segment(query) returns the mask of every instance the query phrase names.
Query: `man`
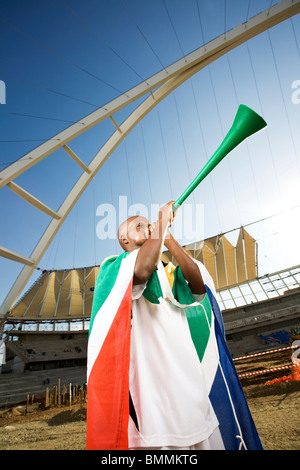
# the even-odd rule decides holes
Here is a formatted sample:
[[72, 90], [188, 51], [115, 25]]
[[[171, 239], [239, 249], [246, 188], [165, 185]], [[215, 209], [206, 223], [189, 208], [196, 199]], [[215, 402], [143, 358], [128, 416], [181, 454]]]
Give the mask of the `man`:
[[[163, 305], [151, 303], [142, 296], [150, 277], [159, 264], [164, 244], [177, 261], [192, 292], [197, 295], [206, 293], [201, 274], [196, 264], [171, 235], [169, 230], [174, 218], [172, 208], [174, 200], [160, 209], [157, 223], [152, 227], [146, 218], [132, 217], [120, 226], [118, 235], [121, 245], [125, 251], [132, 252], [139, 249], [134, 270], [131, 345], [130, 383], [130, 392], [137, 419], [135, 424], [130, 418], [129, 433], [129, 445], [136, 448], [171, 447], [183, 448], [190, 446], [210, 446], [208, 439], [219, 425], [209, 400], [199, 360], [191, 339], [185, 312], [169, 302]], [[159, 279], [162, 284], [167, 275], [161, 268], [158, 272]], [[224, 448], [221, 439], [217, 448]]]
[[[160, 209], [157, 222], [152, 225], [143, 217], [132, 217], [119, 226], [118, 237], [125, 254], [106, 260], [101, 267], [95, 292], [89, 343], [87, 448], [174, 449], [217, 449], [247, 447], [225, 375], [224, 366], [220, 362], [220, 355], [217, 337], [218, 321], [212, 311], [213, 299], [208, 298], [214, 290], [213, 282], [203, 265], [190, 257], [175, 240], [169, 231], [174, 219], [172, 200]], [[165, 269], [160, 261], [164, 244], [178, 263], [177, 269], [168, 265]], [[218, 415], [223, 417], [225, 408], [231, 417], [226, 417], [221, 436]], [[252, 433], [259, 449], [260, 443], [254, 426]], [[227, 437], [229, 424], [232, 428]], [[130, 418], [128, 406], [130, 402]]]

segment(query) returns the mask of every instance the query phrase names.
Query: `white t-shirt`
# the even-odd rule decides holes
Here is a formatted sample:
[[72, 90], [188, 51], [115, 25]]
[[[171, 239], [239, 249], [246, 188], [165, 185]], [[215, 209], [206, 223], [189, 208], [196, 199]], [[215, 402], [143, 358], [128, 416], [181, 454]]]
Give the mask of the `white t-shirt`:
[[[207, 439], [218, 426], [218, 421], [209, 400], [201, 365], [195, 348], [192, 341], [188, 324], [184, 309], [174, 305], [167, 300], [162, 300], [160, 304], [151, 304], [142, 294], [147, 284], [133, 287], [130, 375], [130, 393], [137, 417], [139, 431], [130, 417], [129, 424], [129, 448], [171, 446], [190, 446]], [[164, 269], [160, 263], [158, 273], [165, 299], [172, 296], [171, 291]]]

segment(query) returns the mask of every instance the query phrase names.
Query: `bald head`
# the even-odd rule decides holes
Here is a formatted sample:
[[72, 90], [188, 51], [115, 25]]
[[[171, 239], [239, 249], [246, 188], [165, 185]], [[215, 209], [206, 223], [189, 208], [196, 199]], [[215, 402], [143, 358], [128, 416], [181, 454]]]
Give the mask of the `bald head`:
[[126, 251], [124, 244], [124, 240], [127, 239], [128, 233], [129, 224], [133, 221], [137, 219], [138, 216], [133, 216], [121, 223], [118, 230], [118, 239], [120, 244], [122, 248]]
[[151, 225], [149, 221], [145, 217], [141, 216], [132, 216], [120, 225], [118, 231], [118, 239], [121, 246], [124, 250], [130, 252], [140, 247], [149, 237], [151, 233]]

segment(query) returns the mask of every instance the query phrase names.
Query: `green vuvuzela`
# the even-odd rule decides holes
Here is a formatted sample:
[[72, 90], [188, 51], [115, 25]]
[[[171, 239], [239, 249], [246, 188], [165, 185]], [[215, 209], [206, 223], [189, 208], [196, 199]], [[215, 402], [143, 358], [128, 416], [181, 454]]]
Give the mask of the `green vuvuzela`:
[[267, 125], [263, 118], [250, 108], [242, 104], [241, 104], [238, 109], [232, 126], [228, 132], [220, 146], [199, 173], [173, 205], [173, 212], [175, 212], [200, 183], [221, 161], [224, 157], [248, 137], [266, 127]]

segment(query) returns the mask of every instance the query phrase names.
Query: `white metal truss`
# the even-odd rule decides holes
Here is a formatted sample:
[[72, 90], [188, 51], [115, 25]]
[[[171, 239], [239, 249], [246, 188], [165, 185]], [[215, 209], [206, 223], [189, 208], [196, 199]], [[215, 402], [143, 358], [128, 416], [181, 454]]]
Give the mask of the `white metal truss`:
[[[47, 228], [29, 258], [0, 246], [0, 256], [22, 263], [24, 267], [0, 308], [0, 318], [6, 316], [18, 298], [66, 218], [80, 197], [101, 167], [110, 155], [137, 124], [161, 101], [185, 81], [218, 58], [250, 39], [300, 12], [300, 0], [284, 0], [194, 51], [181, 59], [90, 114], [61, 132], [24, 156], [0, 172], [0, 187], [7, 186], [26, 201], [52, 218]], [[84, 171], [62, 204], [57, 212], [53, 210], [16, 184], [13, 180], [30, 168], [60, 148], [64, 149], [68, 154]], [[111, 119], [116, 128], [115, 132], [107, 141], [95, 156], [90, 165], [86, 166], [67, 144], [86, 131], [107, 118]], [[122, 124], [118, 124], [114, 117], [115, 113], [141, 97], [150, 94], [131, 114]]]

